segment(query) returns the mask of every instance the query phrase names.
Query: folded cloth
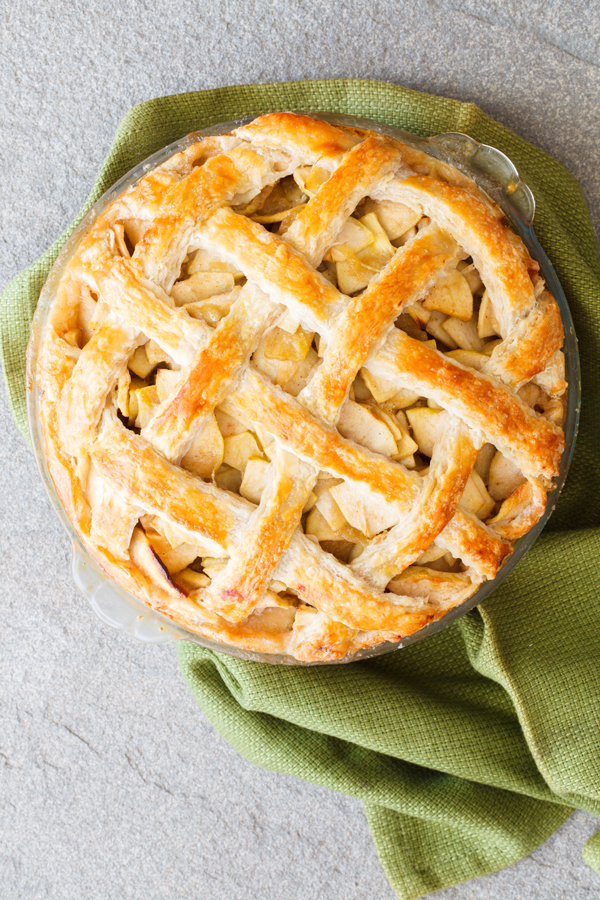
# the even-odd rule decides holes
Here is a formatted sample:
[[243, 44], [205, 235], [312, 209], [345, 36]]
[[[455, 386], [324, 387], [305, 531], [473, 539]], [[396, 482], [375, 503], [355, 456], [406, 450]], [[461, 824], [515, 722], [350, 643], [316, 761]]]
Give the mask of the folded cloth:
[[[328, 80], [281, 84], [238, 86], [160, 98], [135, 107], [123, 120], [101, 173], [78, 220], [116, 179], [152, 152], [192, 130], [245, 115], [283, 109], [329, 111], [373, 118], [422, 135], [461, 130], [507, 153], [533, 191], [537, 202], [536, 233], [556, 268], [571, 307], [580, 344], [584, 400], [579, 438], [567, 485], [544, 534], [503, 585], [477, 609], [425, 641], [380, 658], [344, 666], [297, 668], [247, 662], [182, 642], [177, 645], [182, 672], [202, 709], [222, 735], [253, 763], [362, 798], [378, 855], [398, 896], [407, 900], [499, 869], [522, 858], [543, 841], [578, 807], [600, 816], [600, 342], [600, 267], [594, 234], [580, 187], [558, 162], [483, 114], [477, 107], [383, 83], [354, 80]], [[2, 295], [0, 306], [1, 347], [9, 398], [18, 426], [26, 435], [24, 355], [31, 318], [47, 273], [76, 221], [38, 261], [12, 281]], [[599, 832], [585, 845], [584, 858], [600, 874], [600, 836]]]

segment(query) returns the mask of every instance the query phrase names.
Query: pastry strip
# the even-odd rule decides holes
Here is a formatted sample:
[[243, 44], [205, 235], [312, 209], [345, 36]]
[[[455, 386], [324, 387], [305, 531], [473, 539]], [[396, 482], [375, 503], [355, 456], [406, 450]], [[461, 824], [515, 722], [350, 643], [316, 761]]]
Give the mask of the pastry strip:
[[272, 303], [259, 289], [252, 285], [245, 285], [229, 313], [210, 334], [206, 344], [196, 356], [187, 373], [185, 380], [179, 384], [174, 396], [168, 399], [159, 408], [143, 431], [143, 436], [174, 462], [180, 460], [208, 417], [231, 389], [232, 383], [246, 367], [251, 354], [256, 348], [265, 330], [280, 314], [280, 308]]
[[505, 229], [483, 201], [464, 189], [427, 176], [412, 176], [406, 179], [387, 183], [373, 192], [374, 197], [401, 202], [430, 216], [442, 228], [471, 256], [490, 295], [502, 336], [506, 337], [535, 303], [533, 286], [526, 267], [507, 235]]
[[[107, 412], [92, 453], [92, 459], [103, 477], [108, 478], [128, 501], [150, 513], [158, 515], [206, 545], [213, 545], [216, 553], [235, 545], [241, 528], [251, 515], [252, 505], [200, 480], [168, 462], [138, 436], [128, 431]], [[413, 616], [402, 607], [402, 598], [374, 591], [348, 568], [297, 531], [288, 551], [280, 560], [275, 574], [302, 597], [329, 615], [351, 627], [364, 630], [390, 628], [402, 633], [413, 624]], [[207, 591], [199, 590], [194, 596], [201, 602]]]
[[391, 333], [385, 346], [366, 362], [365, 368], [390, 380], [396, 379], [399, 386], [429, 397], [459, 418], [475, 431], [479, 431], [522, 470], [525, 475], [534, 479], [549, 479], [557, 474], [564, 446], [563, 432], [546, 419], [538, 415], [513, 394], [486, 375], [473, 371], [397, 329]]
[[380, 343], [405, 305], [423, 299], [446, 270], [457, 263], [463, 253], [454, 241], [434, 226], [424, 228], [411, 242], [399, 250], [378, 276], [374, 277], [362, 294], [351, 300], [337, 320], [323, 363], [307, 387], [302, 391], [300, 398], [313, 412], [328, 421], [331, 413], [336, 413], [346, 398], [351, 385], [373, 347]]
[[318, 192], [297, 216], [285, 234], [286, 243], [298, 251], [315, 266], [319, 264], [325, 254], [360, 201], [384, 178], [397, 170], [402, 159], [392, 144], [380, 138], [369, 137], [350, 151]]
[[261, 147], [282, 148], [293, 154], [300, 155], [307, 164], [313, 164], [322, 159], [336, 159], [353, 147], [358, 142], [341, 129], [326, 122], [297, 114], [278, 112], [258, 117], [248, 124], [235, 130], [236, 137], [252, 142], [254, 146]]
[[195, 239], [204, 248], [214, 252], [243, 271], [248, 280], [257, 285], [275, 304], [282, 304], [313, 330], [325, 336], [329, 333], [332, 320], [345, 306], [344, 298], [332, 284], [305, 262], [298, 252], [276, 235], [266, 231], [261, 225], [224, 207], [217, 211], [197, 232]]
[[[415, 500], [419, 490], [420, 477], [405, 467], [340, 436], [335, 428], [327, 426], [293, 398], [253, 369], [248, 369], [242, 378], [237, 391], [228, 398], [226, 408], [238, 413], [249, 422], [259, 425], [272, 434], [283, 448], [316, 467], [331, 472], [333, 476], [363, 483], [388, 502], [403, 508]], [[311, 483], [303, 502], [303, 506], [312, 487]]]
[[451, 520], [459, 503], [479, 450], [473, 443], [473, 435], [460, 421], [445, 413], [447, 420], [442, 437], [435, 444], [428, 475], [423, 480], [419, 503], [386, 534], [372, 541], [350, 567], [369, 583], [383, 589], [394, 576], [405, 569], [419, 558]]

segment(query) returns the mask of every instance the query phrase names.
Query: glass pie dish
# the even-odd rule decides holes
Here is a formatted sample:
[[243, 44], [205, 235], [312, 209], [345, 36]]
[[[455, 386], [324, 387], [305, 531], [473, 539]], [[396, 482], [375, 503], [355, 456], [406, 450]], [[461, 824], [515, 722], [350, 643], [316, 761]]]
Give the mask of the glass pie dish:
[[579, 367], [575, 334], [566, 299], [552, 267], [534, 235], [532, 224], [535, 210], [533, 196], [508, 158], [498, 151], [461, 134], [444, 134], [425, 140], [388, 126], [366, 120], [318, 113], [311, 113], [322, 120], [348, 128], [364, 129], [400, 140], [406, 145], [449, 164], [472, 179], [497, 203], [522, 239], [532, 259], [536, 260], [547, 285], [558, 305], [565, 333], [564, 350], [568, 385], [564, 426], [565, 446], [554, 488], [548, 494], [545, 511], [529, 532], [517, 541], [512, 554], [494, 578], [485, 582], [473, 595], [435, 621], [394, 643], [384, 642], [334, 660], [300, 660], [289, 655], [254, 651], [211, 639], [176, 624], [166, 616], [153, 610], [103, 573], [88, 551], [65, 511], [55, 489], [46, 461], [40, 414], [40, 390], [37, 374], [40, 348], [48, 329], [48, 320], [60, 280], [82, 239], [96, 220], [119, 195], [154, 168], [197, 142], [200, 138], [225, 134], [253, 120], [249, 118], [225, 123], [190, 135], [162, 150], [140, 164], [116, 183], [95, 205], [80, 223], [56, 261], [41, 295], [34, 319], [29, 352], [28, 411], [32, 440], [40, 472], [49, 495], [73, 542], [73, 573], [76, 583], [102, 621], [141, 640], [160, 643], [176, 638], [191, 640], [211, 649], [262, 662], [304, 665], [343, 662], [367, 658], [398, 649], [434, 633], [474, 607], [507, 577], [534, 542], [548, 519], [564, 484], [575, 441], [579, 407]]

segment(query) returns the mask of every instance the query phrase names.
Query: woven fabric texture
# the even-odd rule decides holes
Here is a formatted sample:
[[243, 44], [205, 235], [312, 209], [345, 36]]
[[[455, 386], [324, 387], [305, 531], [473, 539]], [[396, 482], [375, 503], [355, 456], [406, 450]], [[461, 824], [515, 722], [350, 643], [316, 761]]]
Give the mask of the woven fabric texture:
[[[372, 118], [424, 135], [459, 130], [508, 154], [537, 197], [536, 232], [557, 271], [571, 307], [580, 346], [584, 398], [579, 437], [567, 485], [544, 534], [504, 584], [475, 610], [428, 640], [378, 659], [341, 666], [294, 668], [246, 662], [184, 642], [177, 644], [181, 670], [202, 709], [220, 732], [247, 758], [268, 769], [288, 773], [362, 799], [380, 859], [398, 896], [407, 900], [499, 869], [523, 857], [548, 837], [577, 807], [600, 816], [600, 486], [600, 267], [594, 234], [579, 186], [559, 163], [486, 116], [477, 107], [383, 83], [350, 79], [231, 87], [160, 98], [134, 108], [123, 120], [110, 152], [79, 219], [117, 179], [145, 157], [188, 132], [239, 116], [283, 109], [329, 111]], [[9, 399], [19, 428], [27, 438], [25, 403], [25, 352], [32, 315], [48, 272], [76, 221], [41, 258], [7, 285], [0, 302], [1, 348]], [[584, 859], [600, 873], [600, 832], [585, 845]]]

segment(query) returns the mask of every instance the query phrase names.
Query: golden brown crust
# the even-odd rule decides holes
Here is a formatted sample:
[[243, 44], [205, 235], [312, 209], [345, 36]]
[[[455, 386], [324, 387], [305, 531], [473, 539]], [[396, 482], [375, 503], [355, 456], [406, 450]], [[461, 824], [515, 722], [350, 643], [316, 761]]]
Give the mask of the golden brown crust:
[[487, 578], [494, 578], [506, 559], [512, 552], [512, 546], [489, 527], [485, 526], [476, 516], [463, 510], [457, 509], [453, 517], [438, 535], [436, 539], [436, 543], [453, 554], [456, 558], [460, 558], [470, 567]]
[[414, 505], [409, 515], [402, 518], [399, 524], [373, 541], [352, 565], [353, 570], [368, 580], [384, 586], [399, 572], [403, 571], [418, 559], [443, 531], [454, 516], [477, 457], [478, 448], [473, 443], [471, 433], [458, 421], [448, 416], [444, 435], [435, 445], [429, 472], [424, 480], [418, 504]]
[[352, 479], [371, 487], [389, 502], [403, 503], [403, 498], [413, 499], [417, 490], [418, 478], [398, 463], [391, 462], [342, 437], [335, 428], [324, 425], [298, 402], [270, 383], [263, 377], [249, 369], [244, 375], [236, 395], [230, 402], [248, 420], [262, 426], [277, 439], [278, 443], [298, 456], [331, 473], [337, 477]]
[[[57, 289], [35, 374], [42, 393], [41, 416], [48, 467], [60, 499], [82, 540], [107, 574], [153, 608], [204, 637], [265, 653], [287, 653], [302, 661], [334, 660], [413, 633], [471, 596], [485, 578], [493, 578], [519, 538], [540, 518], [565, 445], [556, 407], [565, 389], [562, 322], [554, 298], [542, 289], [535, 265], [490, 200], [465, 176], [420, 151], [361, 129], [342, 128], [290, 112], [261, 116], [231, 135], [199, 139], [128, 189], [103, 212], [80, 243]], [[488, 293], [499, 336], [493, 351], [473, 367], [416, 339], [428, 306], [419, 306], [470, 255]], [[234, 462], [240, 423], [255, 434], [255, 470], [264, 472], [259, 503], [255, 502], [256, 481], [239, 496], [192, 472], [198, 449], [212, 440], [214, 458]], [[417, 447], [432, 462], [416, 464], [401, 400], [427, 397], [439, 431]], [[352, 215], [363, 200], [369, 205], [384, 200], [417, 225], [392, 246], [379, 222]], [[331, 255], [348, 223], [356, 244], [345, 255], [364, 279], [349, 297], [331, 282]], [[500, 451], [496, 505], [473, 468], [483, 443]], [[191, 278], [194, 264], [217, 312], [186, 301], [173, 285]], [[387, 400], [349, 401], [361, 369], [385, 398], [400, 397], [391, 420]], [[386, 439], [346, 431], [349, 416], [359, 416]], [[480, 483], [487, 525], [466, 503]], [[415, 312], [412, 338], [393, 323], [405, 311]], [[273, 376], [291, 360], [303, 360], [302, 376]], [[144, 379], [158, 360], [166, 367], [160, 388]], [[287, 210], [280, 201], [295, 183], [304, 199]], [[216, 416], [235, 416], [233, 431], [215, 432]], [[307, 509], [322, 518], [318, 540], [308, 528]], [[274, 214], [258, 215], [253, 220], [254, 211], [272, 195]], [[211, 577], [186, 568], [196, 553]], [[203, 276], [200, 253], [219, 262]], [[247, 282], [232, 291], [233, 273]], [[321, 360], [309, 346], [315, 332]], [[214, 272], [230, 292], [224, 300]], [[164, 529], [163, 550], [153, 540]]]
[[304, 320], [325, 330], [333, 311], [337, 311], [343, 301], [339, 293], [321, 274], [305, 263], [298, 253], [276, 235], [266, 231], [261, 225], [228, 209], [220, 209], [206, 224], [198, 238], [204, 247], [215, 247], [230, 262], [242, 266], [248, 280], [257, 285], [273, 302], [282, 304], [300, 315]]
[[320, 263], [325, 252], [331, 245], [345, 222], [358, 204], [381, 179], [398, 168], [401, 157], [393, 144], [378, 137], [371, 136], [351, 149], [312, 200], [299, 213], [286, 232], [286, 241], [305, 256], [314, 265]]
[[389, 196], [411, 205], [417, 205], [447, 231], [472, 257], [492, 299], [503, 337], [507, 336], [522, 317], [527, 314], [535, 302], [534, 288], [527, 268], [505, 228], [493, 213], [483, 197], [475, 196], [463, 188], [426, 176], [414, 176], [381, 189], [382, 196]]
[[486, 370], [508, 384], [517, 388], [530, 381], [540, 373], [546, 370], [555, 353], [562, 347], [564, 340], [564, 331], [559, 308], [554, 298], [548, 291], [544, 291], [526, 318], [522, 320], [506, 340], [495, 349]]
[[163, 515], [185, 531], [197, 536], [200, 542], [205, 541], [222, 548], [227, 546], [227, 533], [233, 526], [234, 520], [226, 502], [191, 475], [167, 462], [149, 446], [116, 423], [107, 422], [100, 433], [92, 451], [92, 457], [99, 470], [121, 493], [147, 511]]
[[328, 408], [338, 409], [345, 399], [356, 375], [366, 359], [373, 346], [401, 312], [405, 304], [422, 299], [449, 264], [458, 262], [460, 250], [454, 242], [434, 227], [428, 227], [396, 255], [379, 277], [372, 280], [365, 291], [348, 304], [338, 321], [338, 326], [332, 337], [327, 356], [310, 386], [311, 404], [324, 417]]
[[257, 118], [252, 122], [236, 130], [238, 136], [257, 145], [277, 148], [281, 147], [301, 154], [306, 163], [313, 163], [322, 158], [335, 158], [352, 149], [355, 142], [340, 129], [324, 121], [293, 113], [282, 112], [268, 114]]
[[517, 397], [489, 377], [467, 368], [433, 349], [397, 330], [392, 336], [383, 354], [374, 361], [373, 368], [388, 375], [402, 376], [406, 384], [434, 399], [473, 428], [480, 431], [520, 467], [527, 476], [549, 479], [558, 474], [560, 461], [564, 448], [564, 438], [562, 430], [534, 412]]

